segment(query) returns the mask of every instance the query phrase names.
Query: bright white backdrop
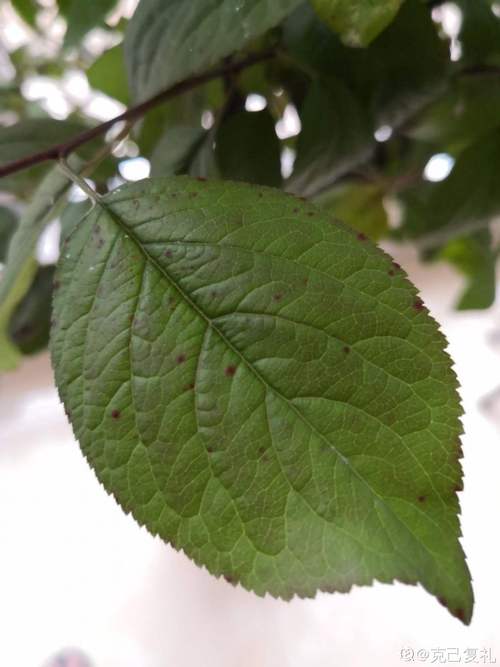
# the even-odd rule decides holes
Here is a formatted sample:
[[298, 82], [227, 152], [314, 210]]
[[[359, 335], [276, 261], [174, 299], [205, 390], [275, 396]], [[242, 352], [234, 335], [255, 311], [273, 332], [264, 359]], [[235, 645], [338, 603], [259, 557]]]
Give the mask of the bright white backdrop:
[[35, 358], [13, 374], [0, 378], [0, 665], [8, 667], [37, 667], [66, 646], [77, 647], [87, 654], [95, 667], [349, 667], [394, 667], [406, 664], [400, 657], [401, 648], [490, 649], [500, 665], [499, 572], [500, 523], [499, 440], [494, 407], [488, 417], [478, 407], [479, 401], [500, 383], [500, 350], [494, 347], [495, 332], [500, 326], [499, 307], [484, 313], [455, 314], [450, 308], [459, 288], [459, 279], [444, 266], [421, 268], [412, 255], [397, 250], [397, 258], [410, 273], [435, 317], [443, 324], [461, 383], [466, 412], [464, 440], [466, 483], [462, 496], [464, 543], [474, 578], [477, 603], [472, 625], [466, 629], [420, 588], [401, 585], [354, 589], [349, 595], [319, 595], [315, 600], [284, 602], [260, 598], [213, 578], [136, 525], [101, 488], [79, 452], [54, 389], [48, 356]]

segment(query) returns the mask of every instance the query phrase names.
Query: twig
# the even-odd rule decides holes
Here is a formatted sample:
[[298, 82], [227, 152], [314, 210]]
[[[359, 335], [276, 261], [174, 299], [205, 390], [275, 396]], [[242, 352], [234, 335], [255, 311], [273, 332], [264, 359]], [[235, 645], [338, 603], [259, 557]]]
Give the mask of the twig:
[[228, 63], [209, 72], [186, 79], [160, 92], [142, 103], [128, 109], [123, 113], [95, 127], [85, 131], [65, 142], [55, 145], [50, 148], [24, 157], [0, 167], [0, 178], [47, 161], [64, 159], [82, 145], [104, 134], [118, 122], [127, 121], [134, 123], [150, 110], [156, 106], [212, 80], [223, 76], [241, 71], [253, 65], [271, 58], [275, 56], [275, 50], [270, 50], [250, 55], [246, 58], [237, 62]]

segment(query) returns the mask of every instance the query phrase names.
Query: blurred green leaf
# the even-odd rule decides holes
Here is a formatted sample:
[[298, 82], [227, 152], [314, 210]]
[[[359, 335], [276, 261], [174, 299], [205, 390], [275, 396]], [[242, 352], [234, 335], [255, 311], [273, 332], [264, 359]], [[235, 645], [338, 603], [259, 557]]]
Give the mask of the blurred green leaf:
[[282, 185], [280, 144], [275, 131], [275, 123], [268, 110], [257, 112], [239, 112], [224, 118], [219, 127], [216, 136], [216, 146], [215, 151], [217, 163], [222, 177], [227, 179], [277, 187]]
[[500, 65], [500, 19], [493, 13], [491, 0], [455, 0], [462, 13], [461, 22], [461, 28], [458, 38], [462, 48], [462, 55], [461, 62], [462, 66], [467, 65], [477, 66], [486, 65]]
[[0, 206], [0, 262], [4, 262], [7, 255], [8, 247], [11, 239], [17, 227], [17, 216], [11, 209], [4, 206]]
[[53, 289], [53, 281], [55, 270], [55, 266], [39, 267], [28, 291], [13, 312], [8, 328], [8, 335], [13, 342], [23, 355], [31, 355], [44, 349], [48, 346], [51, 318], [51, 308]]
[[76, 47], [90, 30], [95, 27], [103, 25], [106, 17], [114, 8], [118, 0], [71, 0], [60, 5], [61, 11], [65, 14], [67, 22], [67, 30], [64, 43], [65, 47]]
[[133, 99], [140, 101], [189, 76], [208, 69], [224, 57], [242, 49], [247, 43], [281, 22], [288, 14], [300, 4], [301, 0], [255, 0], [251, 3], [242, 3], [231, 0], [148, 0], [142, 0], [128, 26], [125, 42], [125, 54]]
[[[35, 249], [38, 238], [46, 226], [54, 217], [61, 199], [64, 194], [70, 186], [68, 179], [57, 167], [53, 167], [43, 180], [33, 197], [32, 201], [26, 208], [20, 220], [16, 231], [10, 242], [5, 266], [0, 283], [0, 371], [13, 369], [19, 358], [19, 354], [12, 344], [7, 332], [12, 314], [30, 287], [37, 269], [37, 263], [34, 258]], [[81, 165], [77, 157], [73, 156], [68, 159], [74, 169], [78, 169]]]
[[468, 278], [468, 285], [457, 304], [457, 310], [484, 309], [488, 308], [494, 303], [496, 291], [496, 266], [497, 254], [492, 247], [492, 237], [489, 229], [484, 229], [476, 233], [462, 238], [451, 240], [440, 253], [440, 257], [450, 262]]
[[180, 174], [186, 172], [191, 161], [206, 136], [206, 131], [199, 127], [176, 125], [167, 128], [163, 136], [161, 137], [154, 150], [151, 157], [151, 176], [163, 176]]
[[36, 18], [39, 7], [38, 3], [34, 0], [11, 0], [12, 5], [18, 14], [26, 23], [32, 27], [36, 27]]
[[493, 129], [500, 126], [500, 87], [493, 84], [491, 75], [462, 77], [454, 80], [450, 88], [418, 116], [406, 132], [412, 138], [433, 143], [440, 148], [456, 155], [466, 147]]
[[356, 47], [366, 46], [385, 29], [394, 18], [398, 11], [403, 0], [312, 0], [312, 5], [325, 23], [338, 33], [346, 44]]
[[398, 125], [430, 101], [444, 85], [444, 79], [450, 64], [447, 44], [440, 39], [429, 11], [420, 0], [406, 0], [396, 18], [386, 30], [366, 49], [347, 48], [315, 15], [311, 7], [305, 4], [288, 19], [284, 27], [284, 42], [291, 55], [311, 71], [338, 78], [350, 89], [371, 118], [374, 125]]
[[127, 105], [129, 100], [128, 85], [124, 61], [123, 45], [119, 44], [103, 53], [87, 70], [87, 76], [90, 86]]
[[389, 226], [388, 215], [383, 202], [384, 192], [380, 186], [372, 183], [355, 182], [343, 183], [326, 193], [315, 202], [323, 209], [368, 237], [374, 241], [378, 241], [387, 233]]
[[363, 109], [350, 91], [341, 81], [324, 78], [313, 83], [300, 112], [302, 131], [298, 138], [297, 153], [294, 170], [287, 185], [287, 189], [303, 196], [311, 196], [330, 186], [341, 176], [368, 158], [375, 142], [372, 128]]

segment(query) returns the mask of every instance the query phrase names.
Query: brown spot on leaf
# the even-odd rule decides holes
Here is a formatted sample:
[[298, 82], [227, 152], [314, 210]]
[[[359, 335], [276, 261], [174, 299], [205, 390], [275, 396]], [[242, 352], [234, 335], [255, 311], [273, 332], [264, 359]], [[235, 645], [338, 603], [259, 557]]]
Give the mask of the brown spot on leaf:
[[400, 264], [394, 261], [392, 263], [393, 267], [397, 270], [401, 270], [401, 268]]
[[452, 611], [452, 612], [454, 616], [460, 620], [460, 621], [465, 622], [465, 612], [463, 608], [458, 608]]
[[364, 233], [360, 232], [357, 235], [357, 239], [360, 241], [365, 241], [367, 240], [367, 236]]
[[345, 354], [349, 354], [351, 352], [351, 348], [349, 346], [345, 346], [343, 349], [343, 350]]
[[178, 355], [176, 359], [176, 363], [180, 365], [181, 364], [183, 364], [186, 360], [186, 355], [183, 353], [182, 353]]
[[425, 495], [421, 495], [419, 496], [418, 497], [418, 502], [422, 503], [426, 502], [427, 498]]
[[391, 270], [388, 271], [388, 273], [390, 276], [394, 276], [395, 275], [395, 271], [391, 269]]
[[164, 256], [168, 258], [171, 258], [173, 255], [172, 251], [169, 249], [168, 249], [164, 252]]
[[227, 377], [232, 377], [235, 375], [236, 371], [236, 367], [234, 365], [230, 365], [226, 367], [224, 372]]
[[419, 298], [415, 300], [413, 306], [416, 311], [421, 311], [424, 309], [424, 305], [423, 301]]
[[273, 300], [276, 302], [278, 302], [282, 300], [284, 295], [282, 294], [284, 293], [278, 292], [280, 293], [275, 293], [273, 296]]
[[121, 413], [119, 410], [115, 409], [111, 412], [111, 415], [114, 420], [120, 419]]
[[207, 178], [199, 176], [195, 179], [198, 180], [200, 182], [206, 182], [207, 180]]

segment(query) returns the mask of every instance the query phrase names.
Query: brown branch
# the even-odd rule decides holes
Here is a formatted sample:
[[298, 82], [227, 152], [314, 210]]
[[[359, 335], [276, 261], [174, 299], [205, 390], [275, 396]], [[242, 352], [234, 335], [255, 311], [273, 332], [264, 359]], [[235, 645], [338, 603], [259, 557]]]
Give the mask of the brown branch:
[[250, 55], [244, 59], [236, 62], [227, 63], [211, 71], [190, 78], [180, 82], [160, 92], [142, 103], [128, 109], [123, 113], [95, 127], [83, 132], [69, 140], [37, 153], [18, 159], [0, 167], [0, 178], [44, 162], [64, 158], [84, 144], [104, 134], [117, 123], [123, 121], [134, 123], [154, 107], [186, 92], [217, 78], [222, 77], [230, 73], [237, 73], [253, 65], [276, 56], [274, 50], [269, 50]]

